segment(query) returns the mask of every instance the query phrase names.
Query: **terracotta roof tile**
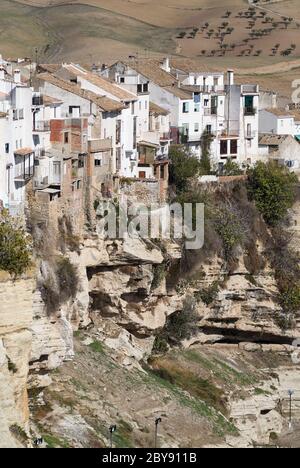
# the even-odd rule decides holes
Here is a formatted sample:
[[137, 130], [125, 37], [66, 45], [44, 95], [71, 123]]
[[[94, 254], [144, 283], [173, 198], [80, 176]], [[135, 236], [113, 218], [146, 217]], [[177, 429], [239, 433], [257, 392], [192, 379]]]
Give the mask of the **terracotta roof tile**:
[[94, 103], [104, 111], [107, 112], [119, 111], [125, 108], [122, 103], [113, 100], [104, 96], [100, 96], [90, 91], [83, 90], [77, 85], [57, 77], [49, 73], [43, 73], [38, 75], [37, 74], [37, 79], [45, 81], [52, 84], [52, 85], [71, 93], [81, 97], [82, 98]]
[[150, 109], [149, 107], [150, 113], [158, 115], [165, 115], [165, 116], [170, 114], [171, 113], [167, 110], [152, 102], [150, 102]]
[[120, 100], [126, 102], [130, 101], [134, 101], [138, 99], [136, 95], [126, 90], [114, 83], [113, 83], [106, 79], [86, 70], [82, 68], [79, 68], [75, 65], [72, 64], [68, 65], [64, 65], [64, 68], [68, 70], [68, 71], [76, 76], [79, 76], [87, 80], [96, 86], [102, 89], [106, 92], [114, 96]]

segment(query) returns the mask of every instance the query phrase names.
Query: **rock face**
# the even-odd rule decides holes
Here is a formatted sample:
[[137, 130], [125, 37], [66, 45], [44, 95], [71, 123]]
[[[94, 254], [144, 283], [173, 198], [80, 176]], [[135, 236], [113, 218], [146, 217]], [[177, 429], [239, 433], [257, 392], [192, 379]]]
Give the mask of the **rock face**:
[[5, 274], [1, 273], [0, 286], [0, 418], [1, 422], [0, 429], [0, 447], [16, 447], [20, 446], [20, 442], [14, 437], [10, 429], [17, 426], [25, 429], [29, 429], [28, 425], [29, 417], [27, 390], [27, 383], [29, 367], [29, 362], [32, 339], [30, 328], [32, 321], [33, 297], [33, 292], [35, 285], [35, 281], [30, 275], [14, 282]]

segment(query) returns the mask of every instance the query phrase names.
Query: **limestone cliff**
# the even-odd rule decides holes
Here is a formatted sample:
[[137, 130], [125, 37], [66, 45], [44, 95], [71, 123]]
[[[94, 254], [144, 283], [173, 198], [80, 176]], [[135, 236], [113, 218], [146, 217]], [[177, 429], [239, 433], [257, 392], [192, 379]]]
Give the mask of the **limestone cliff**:
[[35, 283], [33, 275], [27, 275], [16, 281], [12, 281], [9, 276], [0, 271], [0, 418], [1, 422], [0, 429], [0, 447], [17, 447], [21, 445], [22, 440], [22, 430], [29, 431], [29, 414], [27, 392], [27, 384], [30, 356], [32, 341], [31, 327], [33, 314], [33, 292], [35, 287]]

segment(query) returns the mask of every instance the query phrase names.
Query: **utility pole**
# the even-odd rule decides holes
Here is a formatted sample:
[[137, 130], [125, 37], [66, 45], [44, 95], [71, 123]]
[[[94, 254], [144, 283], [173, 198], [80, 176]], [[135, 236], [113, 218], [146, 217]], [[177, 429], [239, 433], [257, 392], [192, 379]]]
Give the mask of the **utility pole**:
[[157, 448], [158, 442], [158, 429], [159, 425], [162, 421], [162, 419], [160, 418], [156, 418], [155, 423], [155, 443], [154, 448]]
[[109, 427], [110, 439], [110, 447], [112, 450], [113, 446], [113, 433], [115, 433], [117, 429], [117, 426], [116, 425], [112, 425]]

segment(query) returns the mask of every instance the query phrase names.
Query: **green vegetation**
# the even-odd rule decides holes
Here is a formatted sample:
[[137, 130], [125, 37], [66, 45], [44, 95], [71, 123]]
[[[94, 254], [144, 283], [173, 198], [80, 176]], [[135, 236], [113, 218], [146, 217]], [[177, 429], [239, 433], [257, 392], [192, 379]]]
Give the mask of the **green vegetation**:
[[45, 434], [42, 436], [47, 446], [47, 448], [70, 448], [69, 442], [64, 439], [58, 438], [58, 437], [51, 434]]
[[286, 167], [279, 166], [272, 162], [265, 164], [261, 162], [258, 162], [255, 167], [249, 170], [249, 183], [248, 185], [250, 197], [254, 200], [258, 209], [264, 218], [265, 222], [271, 226], [277, 226], [285, 217], [289, 208], [291, 208], [295, 200], [295, 188], [297, 183], [297, 179], [296, 175], [290, 173]]
[[105, 353], [104, 348], [102, 343], [98, 341], [95, 341], [89, 345], [89, 347], [93, 352], [98, 353], [104, 355], [105, 355]]
[[231, 159], [227, 159], [227, 161], [223, 168], [222, 175], [225, 176], [238, 176], [243, 174], [244, 173], [243, 171], [238, 164]]
[[[189, 372], [187, 377], [185, 369], [178, 370], [175, 365], [175, 370], [171, 371], [168, 366], [168, 371], [161, 371], [148, 368], [146, 377], [143, 373], [141, 377], [148, 385], [152, 385], [154, 388], [158, 386], [164, 388], [174, 398], [178, 401], [181, 406], [186, 407], [199, 416], [205, 418], [211, 423], [215, 434], [222, 437], [226, 434], [239, 435], [236, 427], [220, 412], [213, 407], [209, 405], [206, 401], [199, 398], [200, 393], [205, 398], [215, 402], [216, 406], [223, 407], [222, 395], [219, 389], [213, 386], [210, 382], [198, 378]], [[192, 382], [189, 387], [189, 379], [192, 375]], [[212, 394], [206, 392], [212, 392]]]
[[163, 341], [170, 344], [176, 345], [180, 345], [183, 340], [190, 339], [197, 331], [197, 324], [199, 320], [199, 317], [195, 310], [196, 300], [190, 296], [185, 299], [182, 311], [178, 311], [170, 315], [167, 319], [166, 324], [164, 328], [156, 339], [163, 346]]
[[47, 309], [48, 313], [51, 313], [58, 309], [61, 305], [71, 299], [74, 299], [78, 290], [79, 280], [77, 269], [70, 261], [67, 257], [60, 257], [52, 267], [54, 272], [49, 272], [47, 278], [41, 282], [40, 287], [42, 297]]
[[190, 180], [200, 174], [201, 166], [199, 160], [195, 157], [190, 155], [187, 149], [183, 146], [177, 145], [173, 145], [170, 149], [169, 156], [171, 161], [170, 170], [170, 183], [175, 186], [178, 194], [184, 192], [188, 189]]
[[243, 244], [244, 240], [245, 231], [238, 214], [233, 212], [230, 208], [224, 205], [221, 209], [216, 212], [215, 219], [215, 229], [217, 233], [220, 237], [223, 245], [224, 257], [226, 261], [230, 261], [233, 257], [235, 248]]
[[0, 215], [0, 270], [6, 271], [15, 278], [23, 274], [30, 266], [30, 249], [28, 237], [25, 231], [17, 221], [9, 216], [7, 212], [3, 211]]
[[14, 425], [10, 426], [10, 431], [18, 441], [24, 444], [28, 441], [28, 437], [24, 429], [17, 424], [12, 424]]
[[119, 420], [117, 424], [117, 430], [114, 434], [113, 441], [114, 441], [114, 445], [118, 448], [130, 448], [134, 447], [132, 439], [133, 430], [131, 426], [125, 421], [121, 420]]
[[166, 265], [163, 263], [164, 264], [154, 266], [153, 269], [153, 279], [151, 287], [152, 290], [154, 290], [161, 286], [161, 285], [165, 278], [167, 273]]
[[208, 306], [209, 305], [213, 303], [217, 297], [219, 291], [220, 285], [219, 287], [219, 282], [215, 281], [208, 287], [198, 292], [197, 292], [195, 297], [197, 301], [201, 301]]
[[190, 361], [194, 362], [200, 365], [205, 369], [211, 372], [215, 377], [223, 382], [227, 383], [231, 385], [232, 383], [243, 386], [247, 386], [255, 384], [257, 380], [256, 376], [243, 373], [238, 371], [224, 362], [218, 359], [214, 358], [211, 360], [203, 356], [198, 352], [191, 350], [189, 350], [184, 353], [185, 358]]
[[204, 132], [202, 135], [201, 140], [201, 151], [200, 170], [200, 174], [203, 175], [208, 175], [212, 174], [211, 153], [211, 145], [213, 140], [213, 136], [209, 133]]

